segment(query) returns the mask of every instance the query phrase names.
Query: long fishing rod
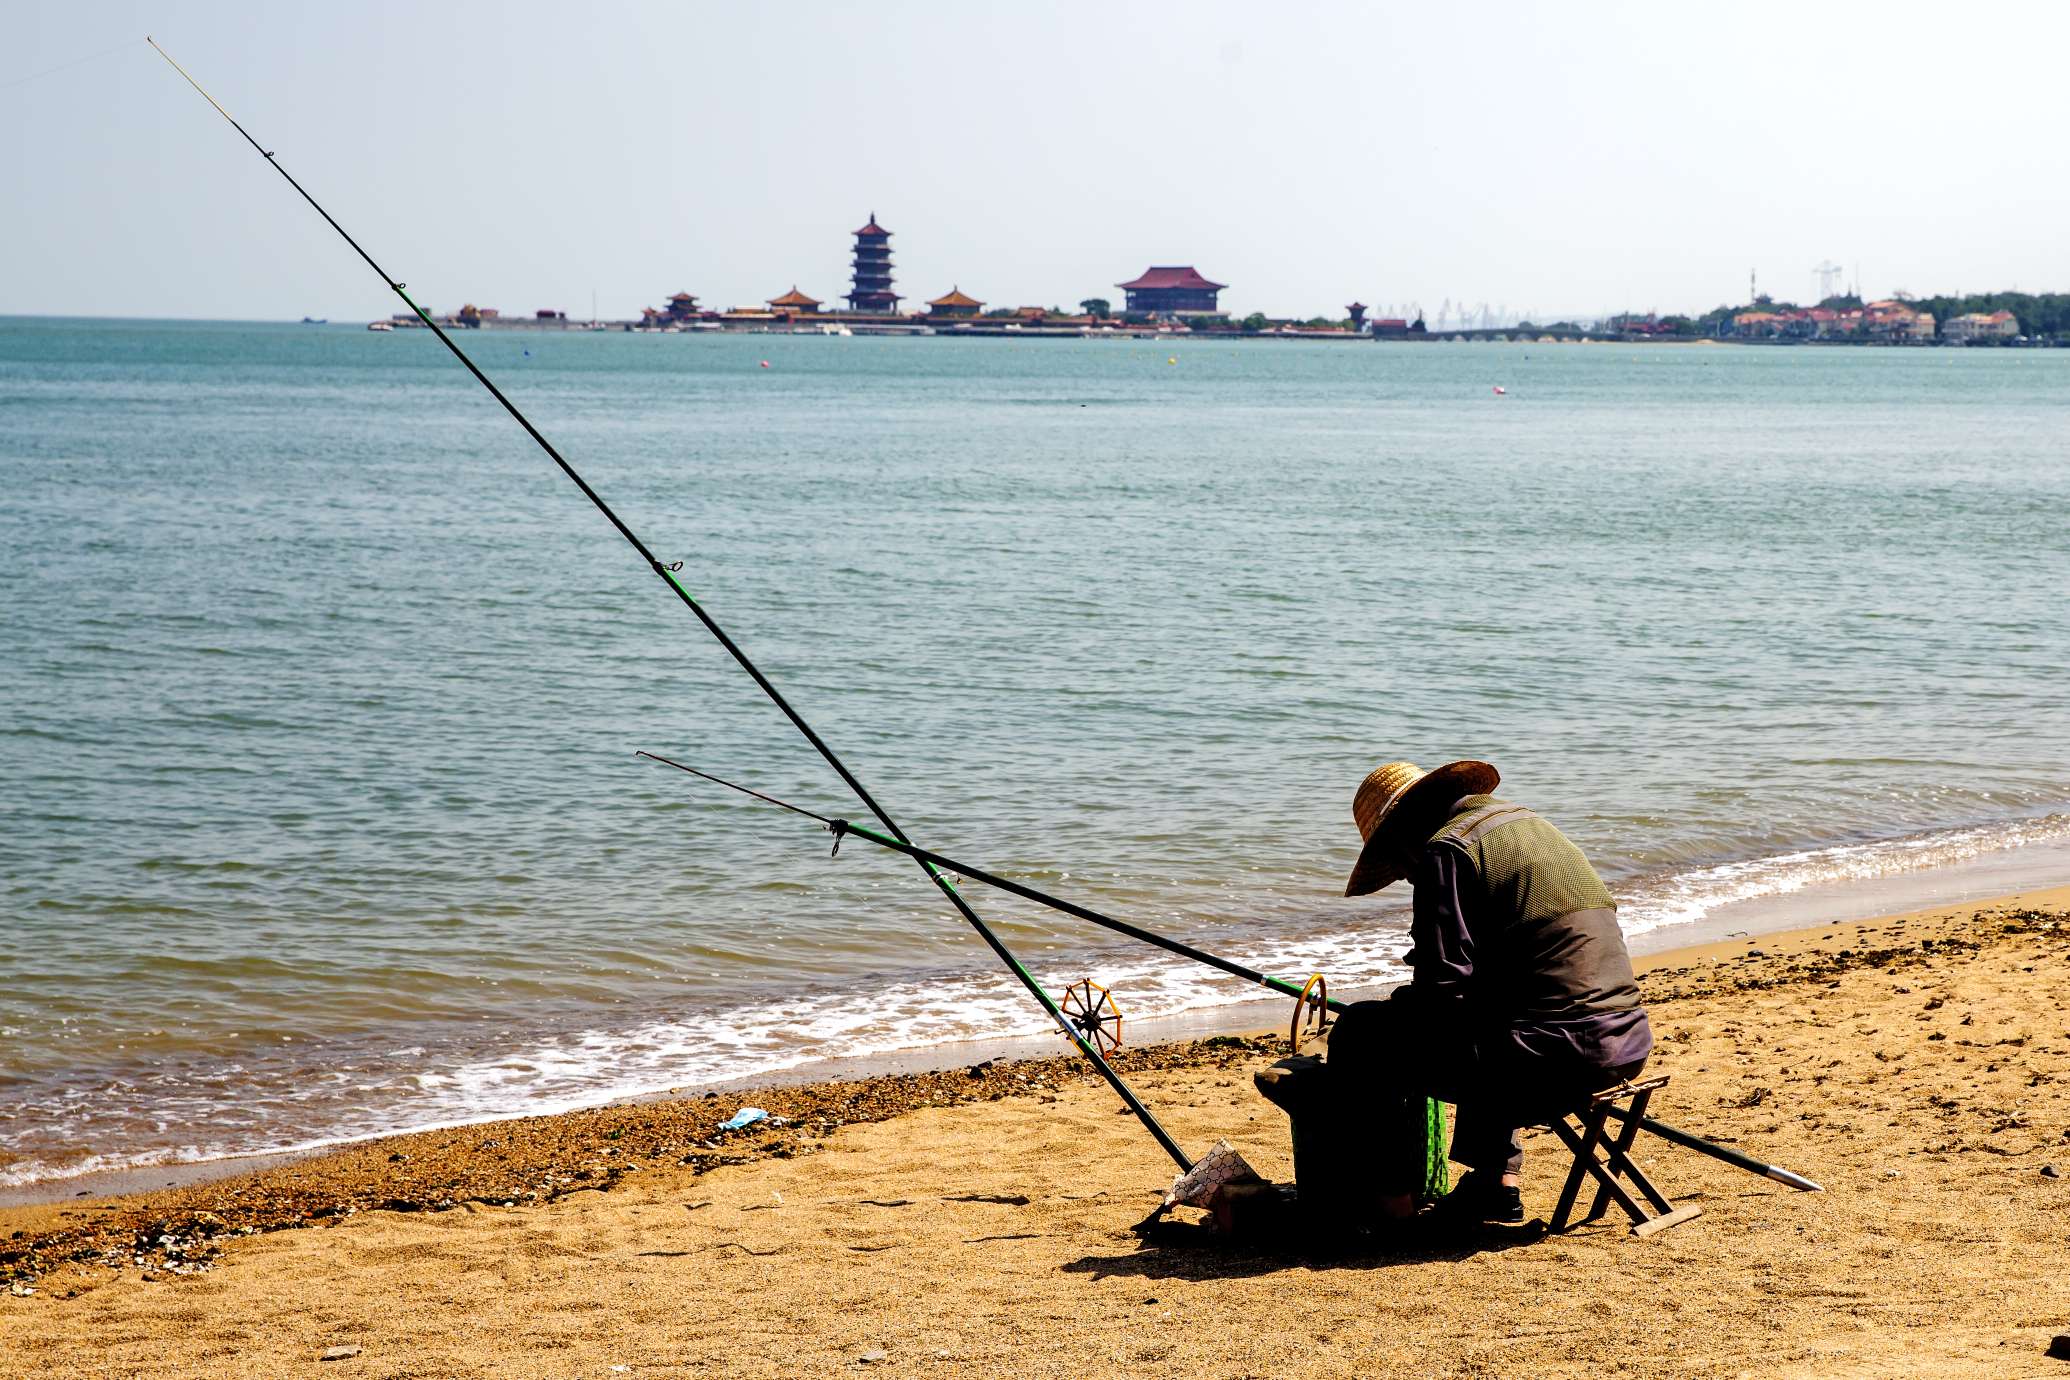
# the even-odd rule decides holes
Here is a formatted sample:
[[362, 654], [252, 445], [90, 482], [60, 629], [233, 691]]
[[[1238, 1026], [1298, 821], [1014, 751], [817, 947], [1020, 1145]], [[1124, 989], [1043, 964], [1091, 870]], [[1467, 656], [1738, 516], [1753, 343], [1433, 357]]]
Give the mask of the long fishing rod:
[[[148, 43], [255, 149], [393, 291], [583, 493], [785, 715], [889, 833], [903, 844], [910, 840], [846, 766], [730, 636], [674, 576], [682, 563], [664, 564], [444, 330], [406, 291], [406, 284], [388, 274], [327, 210], [177, 62], [147, 35]], [[932, 862], [920, 861], [922, 870], [1098, 1071], [1182, 1171], [1192, 1169], [1193, 1162], [1110, 1065], [1085, 1033], [1079, 1030]]]
[[[636, 754], [816, 821], [836, 836], [835, 853], [842, 837], [853, 836], [1095, 924], [1304, 1001], [1310, 1000], [1305, 989], [1188, 944], [1128, 923], [1026, 885], [839, 818], [830, 817], [642, 749]], [[1639, 1127], [1670, 1142], [1803, 1191], [1823, 1191], [1821, 1185], [1805, 1177], [1650, 1117], [1639, 1117]], [[1629, 1110], [1612, 1106], [1610, 1115], [1629, 1121]], [[1349, 1004], [1329, 998], [1329, 1009], [1341, 1012]]]
[[[837, 851], [841, 837], [853, 836], [1045, 906], [1232, 975], [1286, 996], [1303, 997], [1304, 987], [1161, 934], [1151, 931], [982, 869], [973, 867], [906, 841], [894, 839], [844, 819], [828, 817], [642, 749], [638, 755], [764, 801], [819, 822], [835, 835]], [[1331, 1010], [1342, 1012], [1348, 1004], [1334, 998], [1326, 1003]]]

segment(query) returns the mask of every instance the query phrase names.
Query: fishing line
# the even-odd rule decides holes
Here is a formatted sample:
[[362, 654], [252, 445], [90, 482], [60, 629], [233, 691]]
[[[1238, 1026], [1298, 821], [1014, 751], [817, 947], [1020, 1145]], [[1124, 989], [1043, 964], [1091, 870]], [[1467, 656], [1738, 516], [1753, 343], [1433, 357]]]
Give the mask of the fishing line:
[[[605, 501], [431, 316], [406, 293], [406, 284], [390, 276], [314, 197], [180, 65], [147, 35], [148, 43], [261, 155], [392, 290], [584, 494], [783, 713], [892, 836], [905, 845], [911, 841], [848, 768], [730, 636], [676, 578], [675, 567], [662, 563]], [[1193, 1161], [1155, 1119], [1147, 1107], [934, 864], [921, 859], [921, 869], [1036, 1000], [1183, 1171], [1193, 1168]]]
[[43, 70], [0, 83], [0, 90], [6, 90], [121, 52], [129, 51], [134, 40], [128, 40], [121, 44], [59, 64]]

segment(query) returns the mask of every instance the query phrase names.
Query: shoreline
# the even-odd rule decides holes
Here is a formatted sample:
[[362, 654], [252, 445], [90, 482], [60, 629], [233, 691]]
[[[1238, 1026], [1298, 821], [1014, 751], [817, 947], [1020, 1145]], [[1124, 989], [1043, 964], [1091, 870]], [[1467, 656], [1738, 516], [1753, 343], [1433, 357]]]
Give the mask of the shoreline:
[[[1077, 1086], [1107, 1093], [1074, 1054], [1058, 1053], [1020, 1060], [959, 1045], [954, 1062], [939, 1064], [943, 1051], [915, 1051], [915, 1066], [848, 1077], [753, 1081], [749, 1086], [636, 1099], [587, 1109], [382, 1136], [342, 1145], [180, 1165], [146, 1166], [27, 1185], [0, 1212], [0, 1280], [25, 1280], [90, 1259], [94, 1271], [129, 1268], [178, 1274], [201, 1267], [221, 1253], [221, 1239], [339, 1222], [365, 1211], [418, 1212], [537, 1205], [612, 1186], [652, 1168], [701, 1175], [720, 1168], [814, 1153], [841, 1128], [889, 1121], [910, 1112], [1033, 1097], [1047, 1101]], [[1648, 1007], [1726, 991], [1831, 982], [1845, 972], [1935, 964], [2031, 933], [2070, 932], [2070, 884], [1872, 917], [1829, 918], [1811, 926], [1718, 938], [1635, 956]], [[1245, 1033], [1211, 1033], [1124, 1048], [1113, 1061], [1124, 1076], [1257, 1065], [1285, 1052], [1285, 1029], [1246, 1006], [1217, 1008]], [[776, 1123], [724, 1134], [718, 1124], [746, 1104], [764, 1107]], [[1278, 999], [1263, 1005], [1276, 1014], [1288, 1004]], [[923, 1054], [939, 1066], [917, 1067]]]
[[[1044, 1033], [983, 1035], [923, 1046], [809, 1058], [786, 1067], [607, 1096], [589, 1104], [543, 1112], [509, 1111], [189, 1160], [132, 1163], [0, 1185], [0, 1210], [93, 1197], [121, 1196], [199, 1184], [348, 1151], [382, 1141], [661, 1102], [758, 1094], [769, 1090], [957, 1069], [982, 1061], [1048, 1059], [1059, 1051], [1060, 1037]], [[1997, 902], [2051, 889], [2056, 879], [2070, 874], [2070, 846], [2044, 842], [1982, 853], [1957, 862], [1857, 879], [1816, 882], [1787, 891], [1716, 903], [1702, 919], [1662, 926], [1627, 938], [1641, 973], [1675, 956], [1733, 942], [1817, 930], [1829, 924], [1963, 904]], [[1254, 995], [1129, 1020], [1130, 1043], [1145, 1047], [1284, 1029], [1287, 997]], [[1353, 1000], [1381, 996], [1395, 983], [1343, 987], [1334, 995]]]

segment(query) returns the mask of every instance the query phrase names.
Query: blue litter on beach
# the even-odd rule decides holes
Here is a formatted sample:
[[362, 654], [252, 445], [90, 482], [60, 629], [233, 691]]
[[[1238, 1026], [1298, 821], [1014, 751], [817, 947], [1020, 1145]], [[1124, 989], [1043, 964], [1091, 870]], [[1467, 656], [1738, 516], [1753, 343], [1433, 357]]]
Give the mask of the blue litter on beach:
[[737, 1130], [768, 1118], [768, 1114], [764, 1109], [750, 1106], [741, 1108], [735, 1115], [718, 1128], [723, 1131]]

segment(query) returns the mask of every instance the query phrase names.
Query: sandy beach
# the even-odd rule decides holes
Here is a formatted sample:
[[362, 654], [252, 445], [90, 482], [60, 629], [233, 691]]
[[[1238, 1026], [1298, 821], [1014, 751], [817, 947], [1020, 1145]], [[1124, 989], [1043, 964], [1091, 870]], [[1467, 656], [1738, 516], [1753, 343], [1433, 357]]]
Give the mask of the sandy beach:
[[[936, 1376], [1391, 1374], [1422, 1376], [2046, 1376], [2070, 1371], [2045, 1353], [2070, 1326], [2070, 1084], [2069, 887], [1660, 954], [1643, 977], [1661, 1043], [1654, 1069], [1672, 1075], [1657, 1116], [1820, 1180], [1828, 1191], [1807, 1195], [1648, 1138], [1639, 1155], [1666, 1191], [1705, 1215], [1646, 1241], [1610, 1218], [1573, 1232], [1428, 1233], [1361, 1254], [1235, 1249], [1191, 1221], [1154, 1245], [1130, 1233], [1170, 1179], [1170, 1167], [1100, 1085], [1064, 1058], [790, 1088], [750, 1096], [652, 1103], [385, 1140], [243, 1176], [123, 1198], [85, 1199], [1, 1213], [0, 1374], [30, 1376], [749, 1376], [867, 1372]], [[1199, 1149], [1226, 1135], [1270, 1178], [1291, 1177], [1286, 1123], [1250, 1086], [1284, 1041], [1261, 1035], [1131, 1051], [1125, 1066], [1181, 1142]], [[1549, 1216], [1565, 1158], [1543, 1132], [1527, 1141], [1526, 1207]], [[743, 1101], [766, 1107], [788, 1125], [720, 1136], [716, 1124]]]

